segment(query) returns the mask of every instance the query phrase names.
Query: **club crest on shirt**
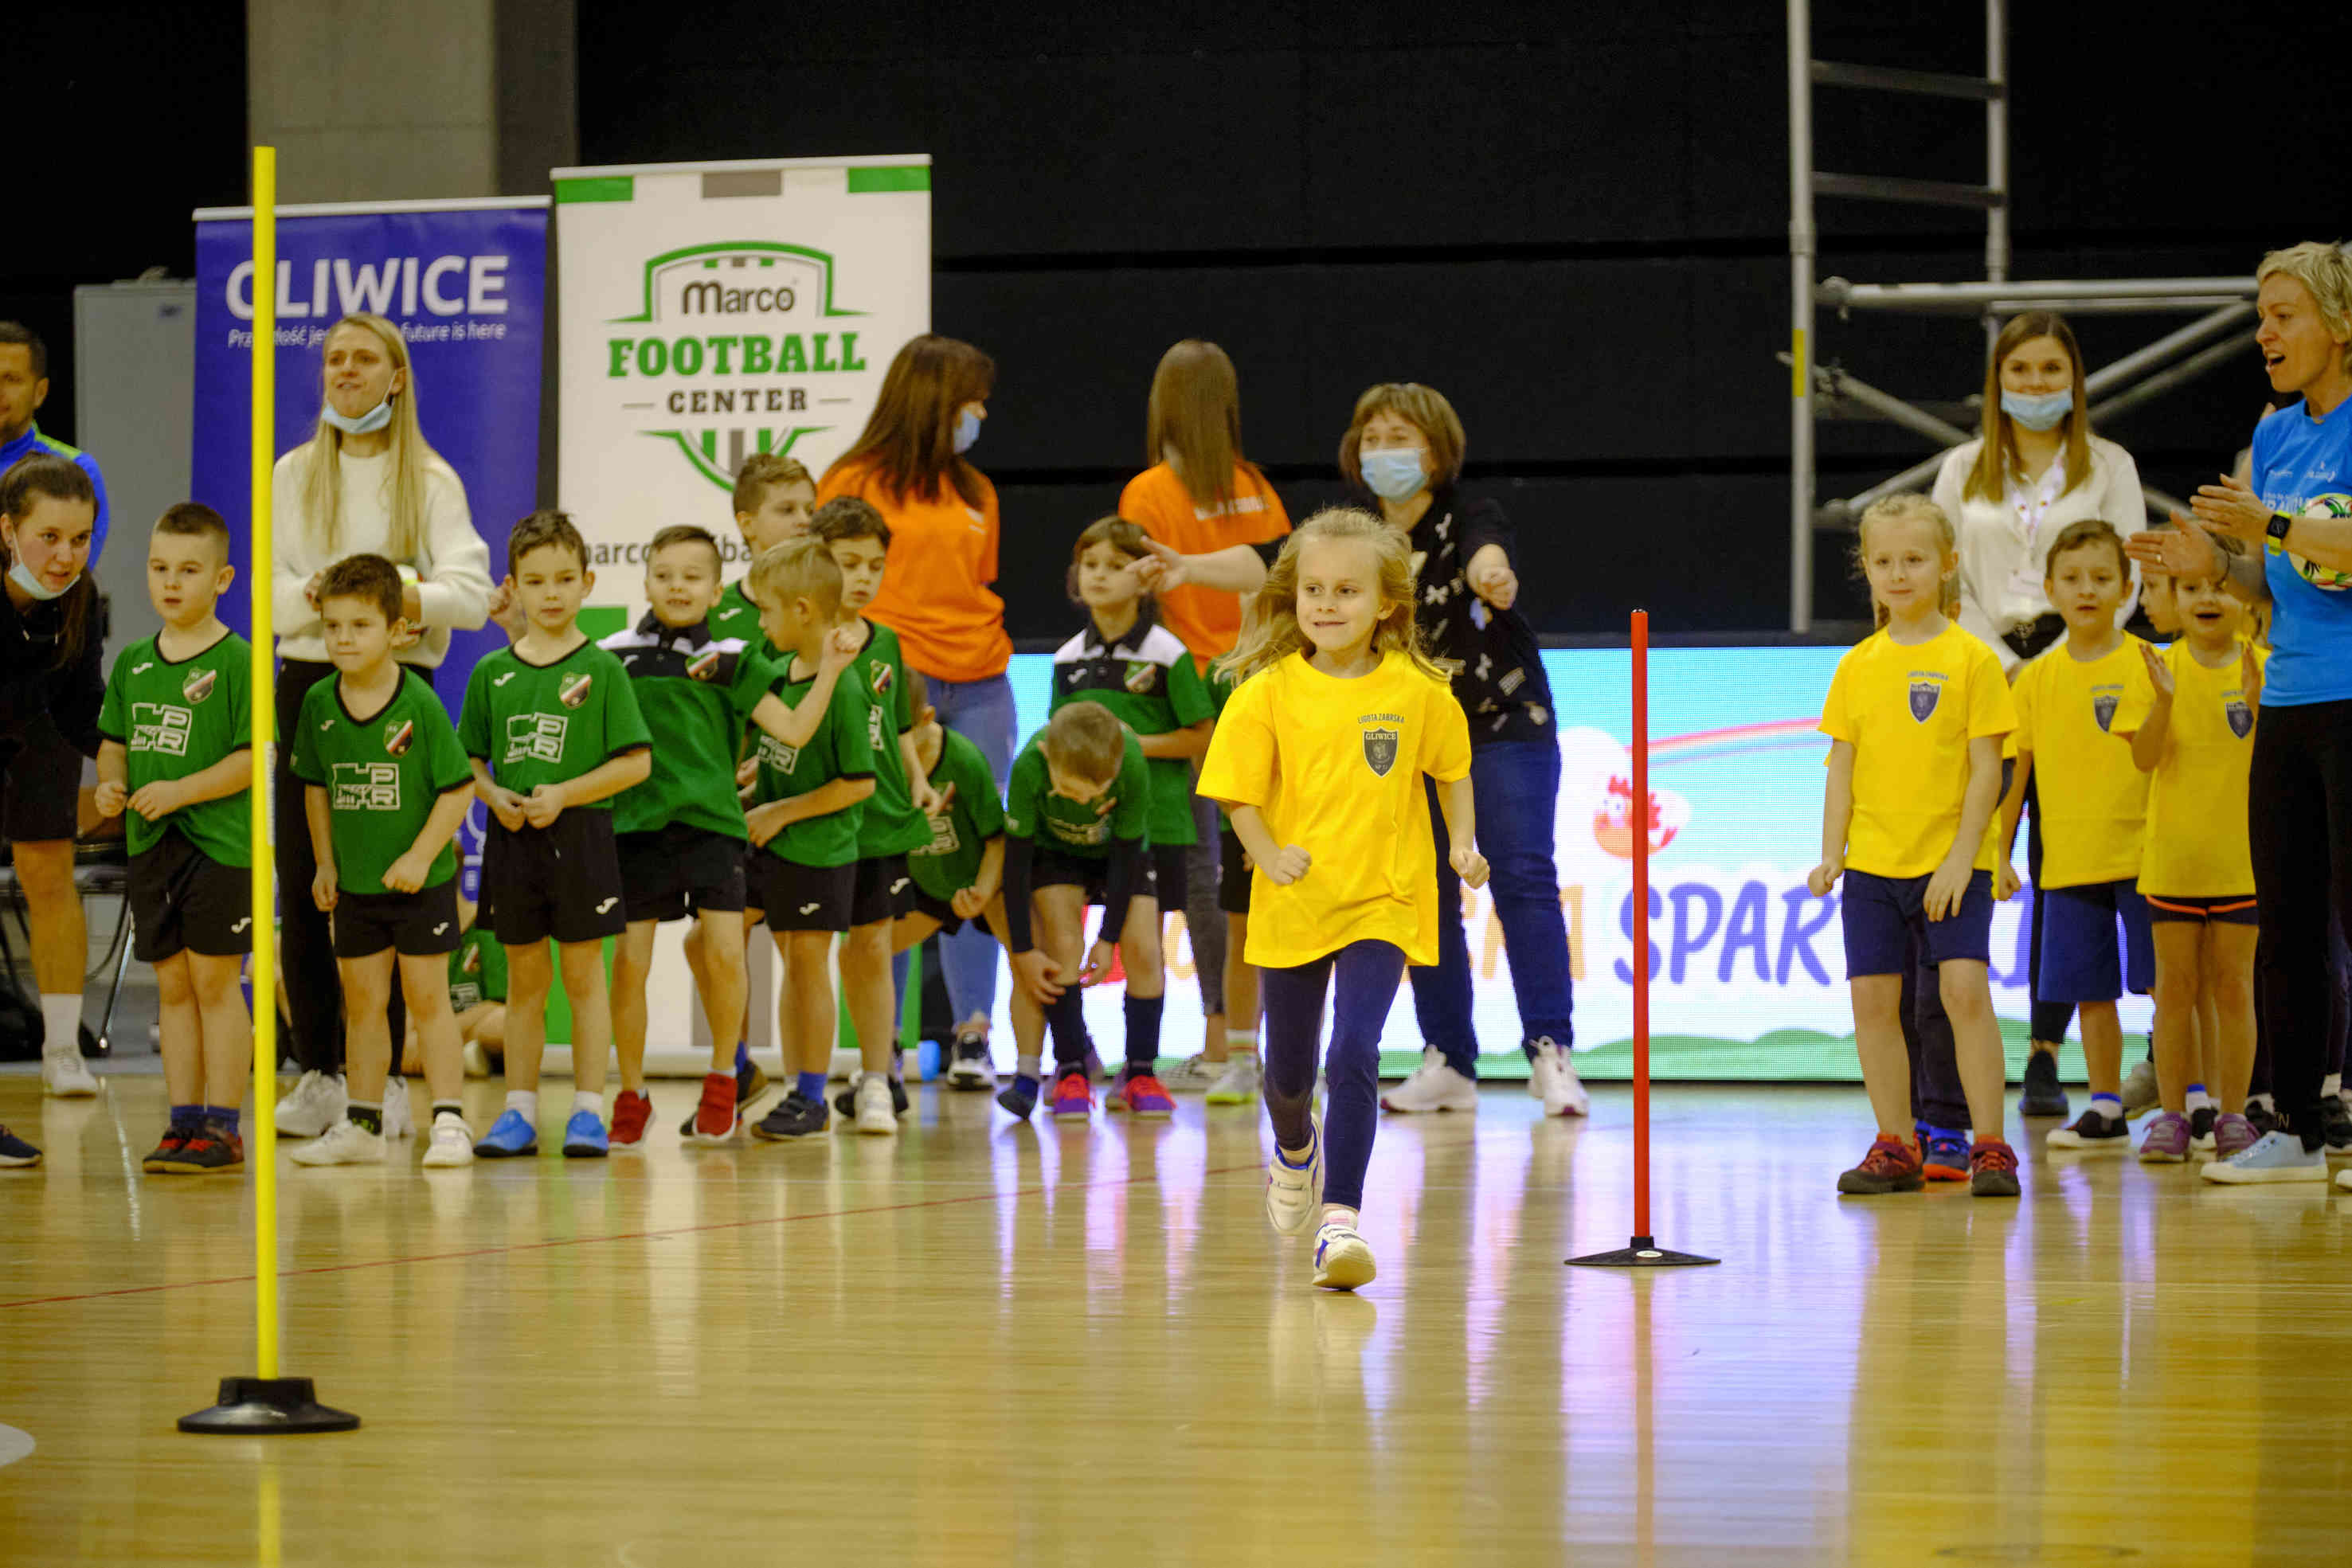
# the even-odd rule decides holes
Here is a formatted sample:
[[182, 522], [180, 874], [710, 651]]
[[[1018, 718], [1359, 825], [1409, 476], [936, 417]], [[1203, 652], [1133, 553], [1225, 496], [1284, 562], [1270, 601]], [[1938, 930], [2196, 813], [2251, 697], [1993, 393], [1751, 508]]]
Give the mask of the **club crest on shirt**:
[[707, 682], [715, 678], [721, 658], [721, 651], [714, 646], [709, 649], [688, 664], [686, 672], [688, 677], [695, 680]]
[[478, 973], [481, 967], [482, 960], [481, 949], [477, 944], [467, 947], [461, 960], [461, 971], [465, 973]]
[[1908, 701], [1910, 713], [1916, 721], [1924, 723], [1935, 713], [1939, 701], [1942, 685], [1939, 681], [1929, 679], [1914, 679], [1908, 686]]
[[1395, 728], [1379, 727], [1362, 731], [1362, 741], [1365, 761], [1377, 777], [1387, 777], [1397, 759], [1400, 734]]
[[2102, 732], [2109, 732], [2112, 721], [2117, 710], [2119, 699], [2116, 693], [2101, 691], [2094, 695], [2092, 705], [2095, 720]]
[[578, 708], [588, 699], [593, 685], [593, 675], [584, 673], [565, 680], [559, 687], [559, 699], [566, 707]]
[[1129, 692], [1139, 695], [1147, 694], [1151, 690], [1159, 667], [1149, 661], [1129, 661], [1125, 667], [1123, 684]]
[[871, 667], [871, 687], [876, 696], [886, 696], [893, 690], [895, 683], [894, 667], [889, 664], [877, 661]]
[[415, 729], [414, 720], [397, 719], [388, 723], [385, 728], [383, 744], [387, 755], [396, 757], [403, 755], [409, 749], [414, 738]]
[[2245, 739], [2253, 728], [2254, 716], [2251, 706], [2241, 695], [2232, 695], [2225, 697], [2223, 707], [2226, 720], [2231, 730], [2237, 738]]
[[190, 673], [182, 685], [184, 696], [190, 704], [199, 704], [211, 695], [216, 684], [216, 672], [211, 669], [200, 669]]

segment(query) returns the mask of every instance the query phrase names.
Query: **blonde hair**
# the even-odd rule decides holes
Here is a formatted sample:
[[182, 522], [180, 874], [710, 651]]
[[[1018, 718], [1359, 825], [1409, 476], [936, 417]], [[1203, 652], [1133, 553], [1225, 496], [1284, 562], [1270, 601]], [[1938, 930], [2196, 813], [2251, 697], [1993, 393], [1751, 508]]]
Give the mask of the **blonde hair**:
[[1362, 543], [1372, 550], [1378, 568], [1381, 606], [1371, 642], [1376, 651], [1402, 653], [1421, 673], [1441, 681], [1450, 679], [1459, 663], [1431, 656], [1414, 616], [1415, 587], [1408, 536], [1374, 515], [1357, 508], [1333, 507], [1316, 513], [1286, 539], [1278, 558], [1245, 609], [1243, 630], [1234, 650], [1216, 662], [1215, 668], [1240, 682], [1309, 645], [1297, 620], [1298, 556], [1306, 541], [1349, 541]]
[[1038, 737], [1040, 750], [1056, 769], [1105, 785], [1117, 778], [1123, 764], [1127, 732], [1122, 722], [1100, 703], [1076, 700], [1055, 709]]
[[[1865, 509], [1859, 522], [1853, 559], [1855, 573], [1866, 578], [1867, 537], [1872, 523], [1915, 521], [1931, 524], [1937, 538], [1939, 559], [1948, 559], [1956, 549], [1956, 536], [1951, 521], [1940, 507], [1924, 494], [1906, 493], [1885, 497]], [[1958, 616], [1959, 591], [1957, 570], [1946, 570], [1941, 576], [1938, 610], [1948, 618]], [[1872, 600], [1875, 627], [1885, 628], [1891, 618], [1887, 608], [1874, 596]]]
[[746, 458], [738, 472], [731, 497], [733, 510], [739, 515], [756, 514], [770, 490], [796, 483], [810, 485], [814, 491], [814, 482], [805, 465], [797, 458], [777, 453], [757, 453]]
[[2275, 275], [2285, 275], [2302, 283], [2316, 302], [2323, 322], [2340, 345], [2352, 341], [2352, 259], [2339, 244], [2308, 241], [2265, 255], [2256, 271], [2257, 286]]
[[1155, 465], [1173, 456], [1172, 466], [1197, 508], [1226, 508], [1232, 505], [1237, 468], [1263, 486], [1263, 474], [1242, 456], [1237, 372], [1225, 350], [1213, 341], [1187, 339], [1169, 348], [1155, 371], [1147, 408], [1146, 462]]
[[2063, 424], [2064, 491], [2071, 491], [2089, 478], [2091, 469], [2084, 367], [2077, 341], [2069, 324], [2054, 311], [2030, 311], [2011, 319], [1998, 334], [1988, 359], [1982, 399], [1980, 451], [1964, 486], [1964, 497], [1993, 500], [2003, 498], [2009, 476], [2022, 471], [2012, 422], [2001, 406], [2000, 368], [2004, 361], [2022, 343], [2045, 335], [2060, 342], [2072, 366], [2072, 408]]
[[837, 612], [842, 595], [842, 574], [825, 542], [811, 536], [781, 543], [760, 553], [751, 562], [747, 580], [755, 601], [786, 602], [794, 598], [808, 598], [828, 618]]
[[1429, 486], [1433, 489], [1454, 483], [1460, 476], [1466, 443], [1465, 430], [1450, 402], [1435, 390], [1418, 383], [1377, 383], [1360, 395], [1338, 451], [1341, 474], [1351, 487], [1363, 488], [1359, 460], [1363, 429], [1377, 415], [1389, 413], [1413, 425], [1425, 437], [1430, 459]]
[[[326, 341], [346, 328], [365, 330], [376, 339], [404, 384], [389, 397], [391, 403], [389, 486], [390, 534], [383, 553], [396, 563], [416, 565], [425, 541], [425, 468], [436, 455], [421, 433], [415, 373], [399, 327], [382, 316], [363, 312], [345, 315], [328, 331]], [[340, 457], [344, 434], [321, 417], [308, 445], [301, 485], [302, 508], [307, 528], [319, 530], [314, 541], [337, 557], [343, 549], [340, 507]], [[324, 355], [322, 349], [321, 375], [323, 401]]]

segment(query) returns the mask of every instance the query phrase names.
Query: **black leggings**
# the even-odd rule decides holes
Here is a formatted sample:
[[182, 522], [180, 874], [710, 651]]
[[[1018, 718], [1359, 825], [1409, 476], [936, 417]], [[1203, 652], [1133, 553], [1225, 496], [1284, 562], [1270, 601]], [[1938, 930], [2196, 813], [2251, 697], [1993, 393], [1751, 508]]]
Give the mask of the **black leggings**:
[[2277, 1110], [2310, 1149], [2323, 1141], [2318, 1105], [2332, 1044], [2335, 983], [2330, 916], [2352, 931], [2352, 701], [2264, 708], [2255, 733], [2249, 790], [2250, 841], [2262, 934], [2256, 972]]

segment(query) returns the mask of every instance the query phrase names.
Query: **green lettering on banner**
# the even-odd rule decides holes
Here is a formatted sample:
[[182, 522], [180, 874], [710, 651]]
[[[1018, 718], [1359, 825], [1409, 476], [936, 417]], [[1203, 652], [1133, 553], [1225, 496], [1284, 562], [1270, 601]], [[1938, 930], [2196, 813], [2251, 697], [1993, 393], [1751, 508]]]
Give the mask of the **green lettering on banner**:
[[694, 375], [699, 373], [703, 361], [703, 345], [698, 338], [687, 337], [678, 339], [671, 348], [671, 362], [674, 371], [680, 375]]
[[634, 198], [634, 180], [633, 176], [620, 175], [557, 180], [554, 183], [554, 201], [559, 204], [631, 202]]
[[843, 332], [842, 337], [842, 362], [840, 368], [845, 372], [859, 371], [867, 369], [866, 362], [856, 355], [856, 346], [857, 332]]
[[928, 192], [930, 188], [930, 168], [927, 165], [854, 168], [847, 169], [847, 193], [851, 194], [911, 192]]
[[814, 372], [826, 372], [838, 371], [841, 367], [827, 357], [827, 341], [832, 334], [825, 332], [814, 334], [814, 356], [811, 368]]
[[625, 378], [627, 372], [625, 363], [634, 343], [634, 340], [624, 338], [608, 340], [608, 377], [614, 379]]
[[742, 358], [741, 373], [748, 375], [759, 375], [768, 373], [773, 366], [773, 346], [765, 336], [746, 336], [741, 340]]
[[713, 357], [713, 374], [724, 376], [731, 373], [728, 358], [741, 340], [734, 336], [712, 336], [704, 340], [709, 348]]
[[636, 348], [637, 372], [641, 375], [651, 376], [662, 374], [667, 367], [667, 344], [656, 338], [648, 338], [638, 342]]
[[777, 373], [807, 372], [809, 368], [803, 338], [797, 334], [790, 334], [779, 339], [779, 357], [776, 368]]

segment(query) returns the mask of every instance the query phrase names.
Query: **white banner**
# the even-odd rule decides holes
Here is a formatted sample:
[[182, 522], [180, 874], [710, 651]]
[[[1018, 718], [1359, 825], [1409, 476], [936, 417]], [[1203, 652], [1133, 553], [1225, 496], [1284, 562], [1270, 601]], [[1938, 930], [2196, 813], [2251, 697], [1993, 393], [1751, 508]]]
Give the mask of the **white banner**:
[[720, 536], [734, 576], [743, 554], [727, 500], [737, 469], [754, 452], [790, 453], [817, 476], [861, 433], [894, 354], [929, 326], [929, 159], [908, 155], [554, 170], [560, 284], [560, 501], [582, 528], [600, 575], [583, 627], [601, 636], [643, 610], [642, 547], [656, 529], [674, 523], [698, 522]]

